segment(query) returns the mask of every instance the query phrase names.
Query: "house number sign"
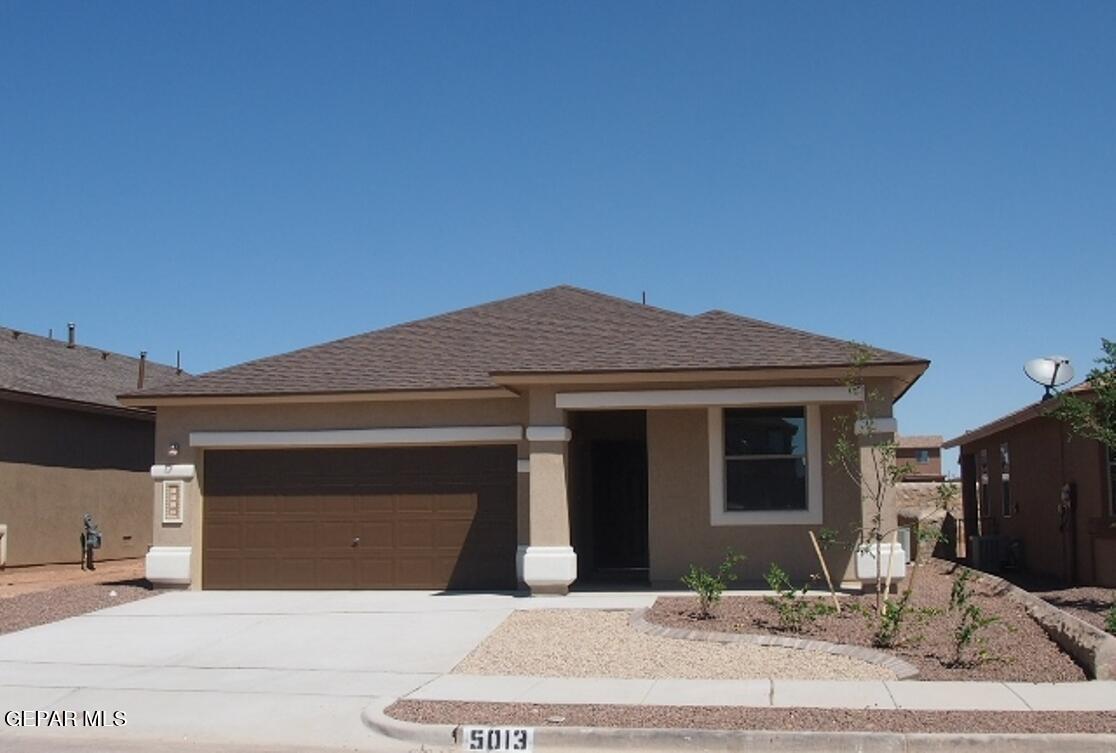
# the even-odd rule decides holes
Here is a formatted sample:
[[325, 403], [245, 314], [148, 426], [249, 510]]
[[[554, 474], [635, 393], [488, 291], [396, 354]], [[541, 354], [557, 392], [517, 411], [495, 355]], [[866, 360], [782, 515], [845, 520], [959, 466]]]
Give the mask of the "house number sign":
[[183, 509], [183, 494], [184, 490], [182, 481], [168, 481], [163, 483], [163, 523], [175, 524], [184, 522]]
[[470, 751], [500, 752], [509, 751], [533, 751], [533, 728], [525, 727], [502, 727], [468, 726], [462, 728], [461, 742], [463, 750]]

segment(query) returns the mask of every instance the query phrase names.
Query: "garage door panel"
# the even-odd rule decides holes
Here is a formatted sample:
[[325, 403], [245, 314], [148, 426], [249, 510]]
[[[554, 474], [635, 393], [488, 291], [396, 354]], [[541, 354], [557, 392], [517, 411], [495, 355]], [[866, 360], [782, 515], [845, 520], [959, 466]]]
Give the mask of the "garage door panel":
[[514, 447], [501, 447], [352, 450], [207, 451], [204, 464], [203, 585], [207, 588], [508, 588], [514, 586], [516, 472]]
[[236, 521], [208, 521], [205, 530], [207, 546], [212, 549], [225, 549], [236, 550], [242, 548], [241, 531], [241, 524]]
[[384, 550], [389, 551], [394, 548], [394, 522], [390, 519], [382, 521], [358, 521], [355, 525], [355, 535], [360, 537], [360, 550]]
[[422, 520], [398, 520], [395, 524], [395, 549], [399, 551], [414, 549], [430, 550], [434, 544], [433, 522]]

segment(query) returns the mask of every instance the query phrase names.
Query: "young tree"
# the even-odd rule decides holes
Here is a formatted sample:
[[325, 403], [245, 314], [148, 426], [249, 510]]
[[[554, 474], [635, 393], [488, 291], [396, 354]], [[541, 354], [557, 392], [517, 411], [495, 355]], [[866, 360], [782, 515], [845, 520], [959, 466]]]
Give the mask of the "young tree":
[[1097, 365], [1086, 378], [1093, 392], [1091, 398], [1084, 393], [1066, 391], [1061, 393], [1049, 415], [1066, 423], [1072, 435], [1096, 440], [1109, 449], [1116, 449], [1116, 342], [1102, 338], [1102, 356], [1096, 360]]
[[872, 350], [866, 345], [856, 344], [853, 351], [852, 366], [844, 382], [850, 393], [859, 397], [853, 415], [842, 414], [836, 419], [837, 437], [829, 457], [830, 464], [841, 468], [860, 489], [862, 501], [870, 512], [866, 525], [861, 525], [856, 532], [859, 546], [868, 544], [875, 554], [876, 613], [882, 614], [887, 597], [884, 587], [885, 576], [882, 560], [882, 545], [886, 537], [895, 532], [896, 528], [887, 526], [884, 519], [886, 503], [894, 486], [914, 469], [909, 463], [899, 463], [897, 451], [898, 446], [894, 439], [881, 439], [872, 407], [886, 401], [886, 397], [874, 386], [868, 384], [864, 376], [864, 370], [871, 360]]

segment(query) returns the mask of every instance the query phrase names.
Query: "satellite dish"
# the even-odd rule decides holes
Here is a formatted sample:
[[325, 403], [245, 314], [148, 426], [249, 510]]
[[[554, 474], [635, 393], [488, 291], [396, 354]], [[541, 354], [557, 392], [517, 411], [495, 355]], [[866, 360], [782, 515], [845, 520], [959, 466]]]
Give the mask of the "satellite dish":
[[1072, 380], [1075, 375], [1069, 359], [1063, 356], [1049, 356], [1042, 358], [1032, 359], [1024, 364], [1024, 372], [1031, 379], [1045, 388], [1045, 392], [1042, 399], [1046, 400], [1052, 397], [1052, 389], [1065, 384]]

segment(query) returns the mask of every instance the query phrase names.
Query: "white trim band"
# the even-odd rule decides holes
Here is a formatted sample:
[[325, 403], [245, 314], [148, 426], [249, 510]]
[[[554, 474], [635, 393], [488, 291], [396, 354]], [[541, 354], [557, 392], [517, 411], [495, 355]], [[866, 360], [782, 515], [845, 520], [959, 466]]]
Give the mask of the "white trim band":
[[188, 481], [193, 479], [196, 473], [196, 468], [194, 464], [157, 464], [150, 467], [150, 474], [153, 479], [157, 481], [170, 481], [177, 480]]
[[873, 417], [871, 418], [858, 420], [855, 429], [856, 434], [859, 435], [890, 433], [894, 434], [898, 432], [897, 420], [892, 417]]
[[465, 444], [497, 444], [517, 442], [523, 438], [522, 426], [499, 426], [398, 428], [292, 431], [202, 431], [190, 433], [190, 446], [205, 448], [271, 448], [395, 446]]
[[572, 437], [572, 433], [569, 428], [562, 426], [529, 426], [526, 430], [526, 438], [530, 441], [543, 441], [566, 442], [570, 441]]
[[517, 459], [517, 473], [530, 473], [530, 459]]
[[863, 397], [863, 389], [840, 386], [781, 386], [776, 387], [727, 388], [723, 389], [655, 390], [590, 392], [565, 392], [556, 394], [555, 403], [557, 408], [585, 410], [664, 408], [683, 407], [787, 405], [859, 402]]

